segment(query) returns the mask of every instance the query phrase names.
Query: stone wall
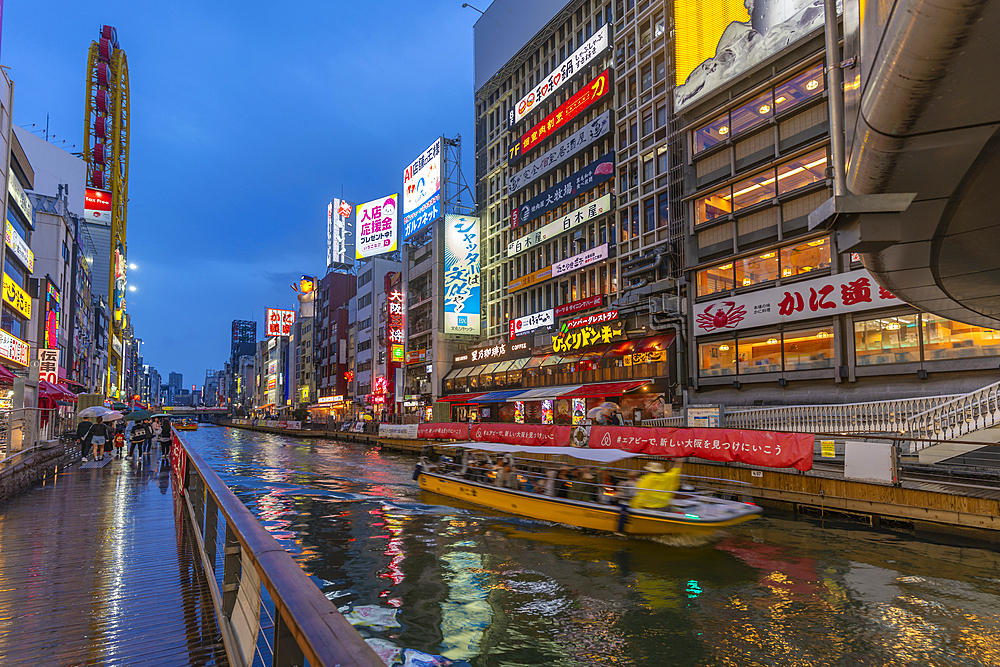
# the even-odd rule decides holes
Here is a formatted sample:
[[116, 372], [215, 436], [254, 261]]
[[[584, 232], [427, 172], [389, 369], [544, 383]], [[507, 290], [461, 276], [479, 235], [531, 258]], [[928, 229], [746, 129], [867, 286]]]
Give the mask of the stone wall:
[[25, 491], [44, 479], [47, 475], [52, 475], [67, 455], [67, 447], [60, 444], [50, 449], [40, 449], [0, 471], [0, 503], [4, 502], [13, 497]]

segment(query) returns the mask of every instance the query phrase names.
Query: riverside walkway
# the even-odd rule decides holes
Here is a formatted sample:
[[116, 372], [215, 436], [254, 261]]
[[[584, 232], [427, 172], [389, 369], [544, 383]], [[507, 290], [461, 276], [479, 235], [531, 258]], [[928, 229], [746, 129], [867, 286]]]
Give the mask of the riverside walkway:
[[190, 521], [183, 520], [167, 468], [160, 470], [158, 456], [152, 454], [143, 461], [113, 461], [101, 468], [81, 469], [78, 462], [62, 469], [45, 483], [0, 505], [0, 665], [228, 665], [205, 573], [197, 552]]

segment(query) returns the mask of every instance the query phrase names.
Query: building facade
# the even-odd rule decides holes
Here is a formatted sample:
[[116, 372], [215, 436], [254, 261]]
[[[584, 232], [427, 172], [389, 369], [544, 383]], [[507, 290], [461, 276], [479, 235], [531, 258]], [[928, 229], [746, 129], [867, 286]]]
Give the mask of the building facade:
[[355, 298], [356, 325], [354, 394], [358, 412], [379, 413], [385, 404], [387, 380], [386, 376], [387, 364], [385, 327], [386, 321], [386, 303], [385, 282], [387, 274], [401, 275], [403, 263], [383, 256], [367, 259], [357, 267], [357, 292]]

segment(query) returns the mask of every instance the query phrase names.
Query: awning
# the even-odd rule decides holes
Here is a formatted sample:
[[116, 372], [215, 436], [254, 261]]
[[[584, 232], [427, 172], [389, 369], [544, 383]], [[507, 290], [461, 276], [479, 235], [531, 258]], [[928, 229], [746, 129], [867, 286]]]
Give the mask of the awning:
[[495, 373], [506, 372], [511, 366], [514, 362], [514, 360], [509, 361], [499, 362], [498, 366], [494, 370]]
[[631, 390], [635, 389], [651, 382], [651, 380], [638, 380], [636, 381], [613, 382], [607, 383], [597, 383], [584, 385], [573, 391], [562, 395], [560, 398], [619, 396]]
[[545, 367], [555, 365], [562, 363], [562, 357], [556, 354], [549, 354], [539, 366]]
[[568, 456], [573, 458], [595, 462], [608, 463], [643, 455], [616, 449], [595, 449], [571, 447], [525, 446], [479, 442], [467, 442], [444, 445], [448, 447], [458, 447], [473, 450], [487, 451], [501, 453], [525, 453], [560, 456]]
[[0, 365], [0, 383], [7, 384], [13, 384], [16, 378], [14, 374], [4, 366]]
[[488, 392], [477, 397], [473, 402], [478, 403], [483, 403], [504, 402], [516, 400], [522, 400], [520, 395], [527, 392], [521, 388], [516, 390], [507, 390]]
[[472, 371], [476, 371], [477, 376], [482, 367], [480, 366], [473, 367], [468, 367], [460, 370], [458, 374], [454, 378], [460, 378], [468, 376]]
[[484, 394], [484, 392], [480, 392], [476, 393], [460, 394], [441, 397], [436, 400], [439, 402], [447, 402], [451, 403], [458, 402], [470, 402], [474, 399]]
[[527, 390], [521, 395], [514, 399], [519, 401], [532, 400], [553, 399], [580, 388], [584, 385], [566, 385], [564, 386], [556, 386], [552, 387], [538, 388]]
[[532, 369], [541, 366], [545, 359], [547, 359], [549, 355], [538, 355], [526, 359], [527, 363], [522, 367], [525, 369]]
[[507, 370], [510, 371], [514, 371], [523, 369], [524, 367], [531, 358], [524, 357], [519, 359], [513, 360]]
[[455, 378], [462, 369], [453, 369], [448, 372], [448, 374], [442, 379], [446, 380]]
[[652, 336], [636, 341], [636, 346], [633, 352], [640, 353], [658, 351], [667, 349], [674, 338], [674, 334], [666, 334], [658, 336]]

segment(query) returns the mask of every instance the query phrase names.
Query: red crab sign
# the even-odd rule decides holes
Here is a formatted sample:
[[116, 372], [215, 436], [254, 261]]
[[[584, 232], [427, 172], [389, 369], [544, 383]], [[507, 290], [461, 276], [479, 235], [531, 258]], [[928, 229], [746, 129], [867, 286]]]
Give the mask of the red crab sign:
[[721, 299], [695, 306], [697, 333], [704, 334], [727, 330], [734, 330], [892, 306], [900, 303], [899, 299], [877, 284], [867, 269], [853, 271], [789, 284]]

